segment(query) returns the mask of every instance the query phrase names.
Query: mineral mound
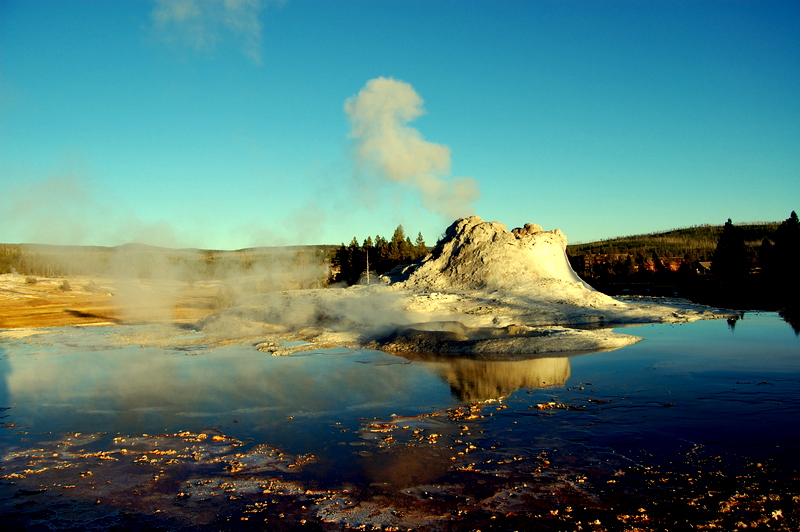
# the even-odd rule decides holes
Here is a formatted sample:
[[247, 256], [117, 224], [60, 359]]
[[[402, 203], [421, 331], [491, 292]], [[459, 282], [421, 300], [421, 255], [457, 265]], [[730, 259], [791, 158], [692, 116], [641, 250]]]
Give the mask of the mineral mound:
[[598, 292], [579, 278], [570, 265], [566, 255], [567, 238], [560, 230], [545, 231], [538, 225], [529, 223], [510, 232], [500, 222], [485, 222], [478, 216], [459, 219], [451, 225], [433, 251], [417, 263], [397, 268], [386, 275], [387, 282], [411, 290], [469, 291], [498, 292], [510, 295], [523, 295], [543, 300], [553, 300], [584, 305], [613, 304], [615, 300]]
[[[626, 302], [606, 296], [582, 281], [573, 271], [566, 256], [566, 238], [560, 230], [546, 231], [533, 223], [509, 232], [504, 225], [474, 216], [454, 221], [432, 252], [416, 263], [396, 268], [381, 277], [383, 283], [342, 289], [294, 290], [247, 298], [198, 324], [209, 337], [231, 335], [262, 336], [264, 349], [276, 354], [336, 345], [366, 346], [396, 353], [429, 352], [459, 356], [522, 355], [619, 348], [639, 340], [635, 337], [598, 329], [613, 324], [665, 322], [678, 322], [721, 317], [721, 312], [684, 302]], [[265, 337], [290, 333], [307, 343], [287, 349], [278, 338]]]

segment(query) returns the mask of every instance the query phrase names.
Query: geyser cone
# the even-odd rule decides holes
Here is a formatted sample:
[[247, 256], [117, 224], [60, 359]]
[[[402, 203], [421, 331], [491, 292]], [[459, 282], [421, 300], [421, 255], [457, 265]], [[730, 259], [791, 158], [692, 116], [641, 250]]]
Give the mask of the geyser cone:
[[545, 231], [533, 223], [509, 232], [500, 222], [485, 222], [478, 216], [459, 219], [452, 224], [434, 250], [419, 263], [388, 273], [390, 280], [410, 289], [500, 291], [507, 294], [534, 295], [539, 298], [550, 299], [557, 294], [559, 298], [570, 297], [610, 299], [597, 292], [579, 278], [570, 265], [566, 255], [567, 238], [560, 230]]

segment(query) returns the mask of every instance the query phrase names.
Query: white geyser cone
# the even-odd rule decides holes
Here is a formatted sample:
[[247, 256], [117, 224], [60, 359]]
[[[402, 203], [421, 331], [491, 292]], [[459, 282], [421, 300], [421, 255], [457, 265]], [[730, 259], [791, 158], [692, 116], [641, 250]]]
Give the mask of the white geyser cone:
[[484, 222], [478, 215], [457, 220], [447, 230], [444, 237], [432, 252], [418, 263], [400, 268], [388, 273], [387, 278], [391, 282], [412, 290], [501, 292], [505, 294], [531, 297], [540, 300], [557, 300], [567, 304], [587, 306], [616, 303], [613, 299], [598, 292], [580, 279], [570, 265], [566, 255], [567, 238], [560, 230], [546, 231], [533, 223], [509, 232], [500, 222]]

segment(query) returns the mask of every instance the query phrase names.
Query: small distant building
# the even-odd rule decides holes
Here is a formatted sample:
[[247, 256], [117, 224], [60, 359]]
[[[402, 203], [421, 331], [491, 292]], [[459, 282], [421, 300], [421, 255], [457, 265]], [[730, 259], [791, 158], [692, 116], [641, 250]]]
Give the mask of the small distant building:
[[696, 263], [696, 270], [698, 274], [703, 275], [707, 275], [711, 273], [712, 265], [712, 261], [700, 261]]

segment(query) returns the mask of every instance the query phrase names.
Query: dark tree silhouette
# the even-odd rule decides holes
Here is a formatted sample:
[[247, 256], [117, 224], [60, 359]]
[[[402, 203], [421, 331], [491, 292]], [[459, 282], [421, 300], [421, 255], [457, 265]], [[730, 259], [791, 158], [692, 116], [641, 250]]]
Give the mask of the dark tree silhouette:
[[795, 211], [792, 211], [790, 217], [783, 222], [776, 230], [774, 237], [775, 244], [773, 249], [774, 271], [782, 281], [790, 282], [796, 284], [800, 275], [800, 222]]
[[749, 271], [749, 263], [747, 249], [742, 232], [728, 219], [719, 238], [716, 249], [712, 257], [712, 273], [719, 279], [725, 281], [732, 281], [741, 280]]

